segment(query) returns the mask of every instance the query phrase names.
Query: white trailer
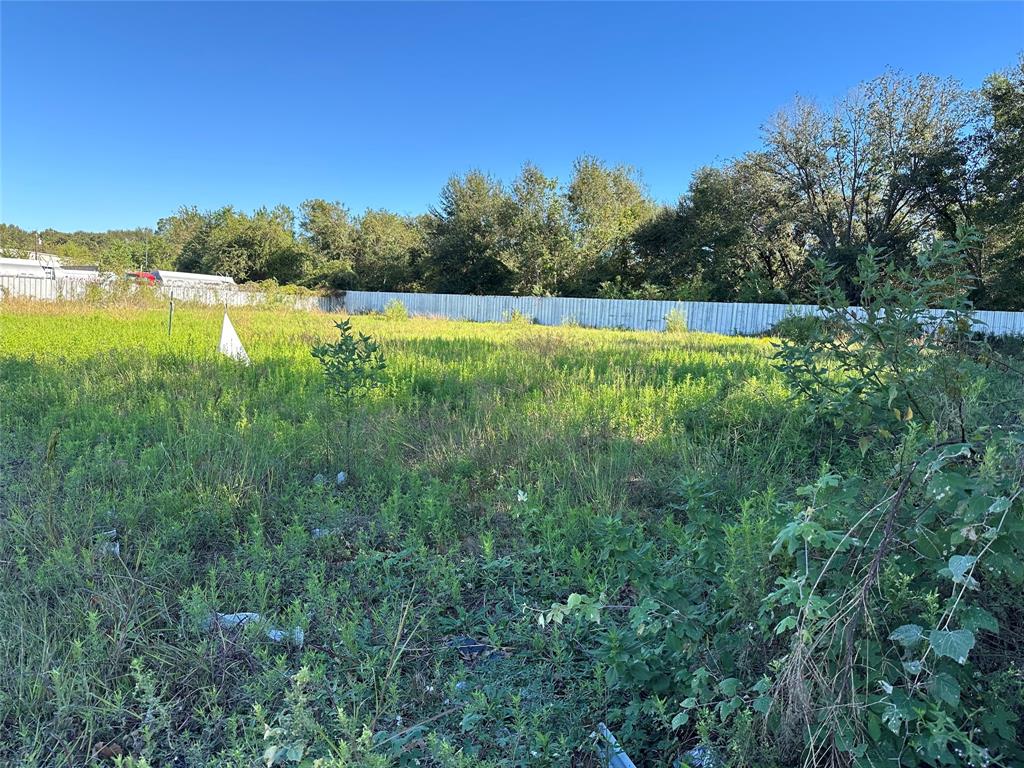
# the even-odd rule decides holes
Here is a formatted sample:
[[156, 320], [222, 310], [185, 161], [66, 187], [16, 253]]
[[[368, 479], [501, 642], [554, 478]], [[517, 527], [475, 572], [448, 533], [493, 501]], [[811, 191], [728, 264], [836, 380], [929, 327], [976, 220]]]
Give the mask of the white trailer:
[[95, 282], [108, 281], [115, 276], [111, 273], [100, 273], [98, 266], [63, 266], [57, 270], [57, 276], [78, 281]]
[[15, 277], [29, 277], [51, 279], [55, 277], [55, 272], [54, 268], [36, 259], [0, 257], [0, 275]]
[[169, 287], [202, 287], [225, 288], [236, 288], [236, 283], [231, 277], [196, 273], [188, 273], [163, 270], [153, 270], [152, 273], [160, 284]]

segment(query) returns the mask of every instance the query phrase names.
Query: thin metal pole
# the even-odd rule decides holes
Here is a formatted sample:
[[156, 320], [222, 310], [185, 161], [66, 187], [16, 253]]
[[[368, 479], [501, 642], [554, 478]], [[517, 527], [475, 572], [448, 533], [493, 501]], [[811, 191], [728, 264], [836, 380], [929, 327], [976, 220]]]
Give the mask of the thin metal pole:
[[169, 307], [168, 328], [168, 335], [170, 338], [172, 331], [173, 320], [174, 312], [174, 294], [171, 290]]

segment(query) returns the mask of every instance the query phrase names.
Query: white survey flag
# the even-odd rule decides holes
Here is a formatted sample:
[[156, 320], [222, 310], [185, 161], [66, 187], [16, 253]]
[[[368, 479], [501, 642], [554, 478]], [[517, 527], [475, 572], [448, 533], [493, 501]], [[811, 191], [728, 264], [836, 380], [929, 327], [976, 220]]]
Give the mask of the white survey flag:
[[250, 363], [250, 359], [241, 341], [226, 312], [223, 318], [221, 335], [219, 345], [219, 352], [248, 365]]

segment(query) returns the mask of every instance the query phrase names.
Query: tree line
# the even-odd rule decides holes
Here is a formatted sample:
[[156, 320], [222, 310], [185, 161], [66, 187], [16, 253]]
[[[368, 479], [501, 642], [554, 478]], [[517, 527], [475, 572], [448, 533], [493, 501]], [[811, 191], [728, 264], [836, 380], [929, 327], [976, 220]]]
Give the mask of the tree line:
[[[69, 260], [115, 270], [165, 268], [230, 275], [239, 281], [271, 280], [317, 288], [740, 301], [807, 301], [814, 262], [820, 260], [851, 273], [855, 256], [872, 246], [898, 265], [909, 265], [935, 238], [948, 238], [967, 225], [983, 235], [970, 257], [978, 281], [972, 298], [980, 308], [1024, 310], [1024, 57], [1015, 68], [991, 75], [979, 91], [967, 91], [954, 81], [887, 71], [826, 108], [801, 99], [764, 123], [762, 147], [721, 165], [698, 169], [676, 206], [656, 205], [635, 169], [583, 155], [564, 184], [528, 162], [509, 184], [477, 169], [450, 178], [427, 213], [409, 217], [381, 209], [355, 215], [341, 203], [311, 198], [294, 210], [283, 205], [247, 213], [228, 206], [212, 212], [186, 206], [149, 228], [101, 233], [43, 231], [43, 248]], [[0, 247], [34, 249], [38, 234], [0, 224]], [[846, 285], [851, 300], [857, 300], [857, 285]]]

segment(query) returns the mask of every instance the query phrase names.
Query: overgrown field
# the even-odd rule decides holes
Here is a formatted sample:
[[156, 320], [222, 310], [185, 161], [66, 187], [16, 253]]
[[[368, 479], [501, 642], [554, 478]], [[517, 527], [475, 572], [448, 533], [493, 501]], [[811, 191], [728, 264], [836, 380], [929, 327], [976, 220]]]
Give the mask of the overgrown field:
[[[746, 686], [774, 670], [754, 627], [777, 621], [758, 607], [790, 562], [771, 550], [798, 488], [818, 480], [824, 465], [864, 478], [884, 472], [890, 459], [811, 424], [774, 365], [769, 340], [359, 317], [352, 324], [380, 341], [387, 358], [384, 386], [370, 393], [356, 417], [351, 452], [310, 348], [336, 336], [333, 316], [265, 310], [232, 310], [232, 319], [253, 360], [249, 368], [215, 354], [220, 311], [178, 306], [170, 339], [165, 309], [0, 304], [0, 734], [0, 763], [30, 766], [84, 765], [90, 761], [159, 766], [250, 766], [262, 764], [501, 766], [600, 764], [590, 733], [605, 721], [640, 765], [670, 765], [696, 744], [714, 745], [722, 765], [773, 765], [793, 762], [761, 737], [759, 691]], [[638, 602], [653, 600], [653, 585], [662, 585], [661, 616], [691, 612], [703, 657], [699, 668], [673, 669], [675, 634], [650, 626], [659, 643], [644, 645]], [[1004, 724], [1011, 732], [1021, 676], [1000, 672], [991, 689], [1008, 707]], [[265, 620], [239, 628], [209, 622], [212, 613], [258, 612]], [[267, 627], [285, 628], [285, 643], [268, 639]], [[919, 600], [908, 582], [899, 600]]]

